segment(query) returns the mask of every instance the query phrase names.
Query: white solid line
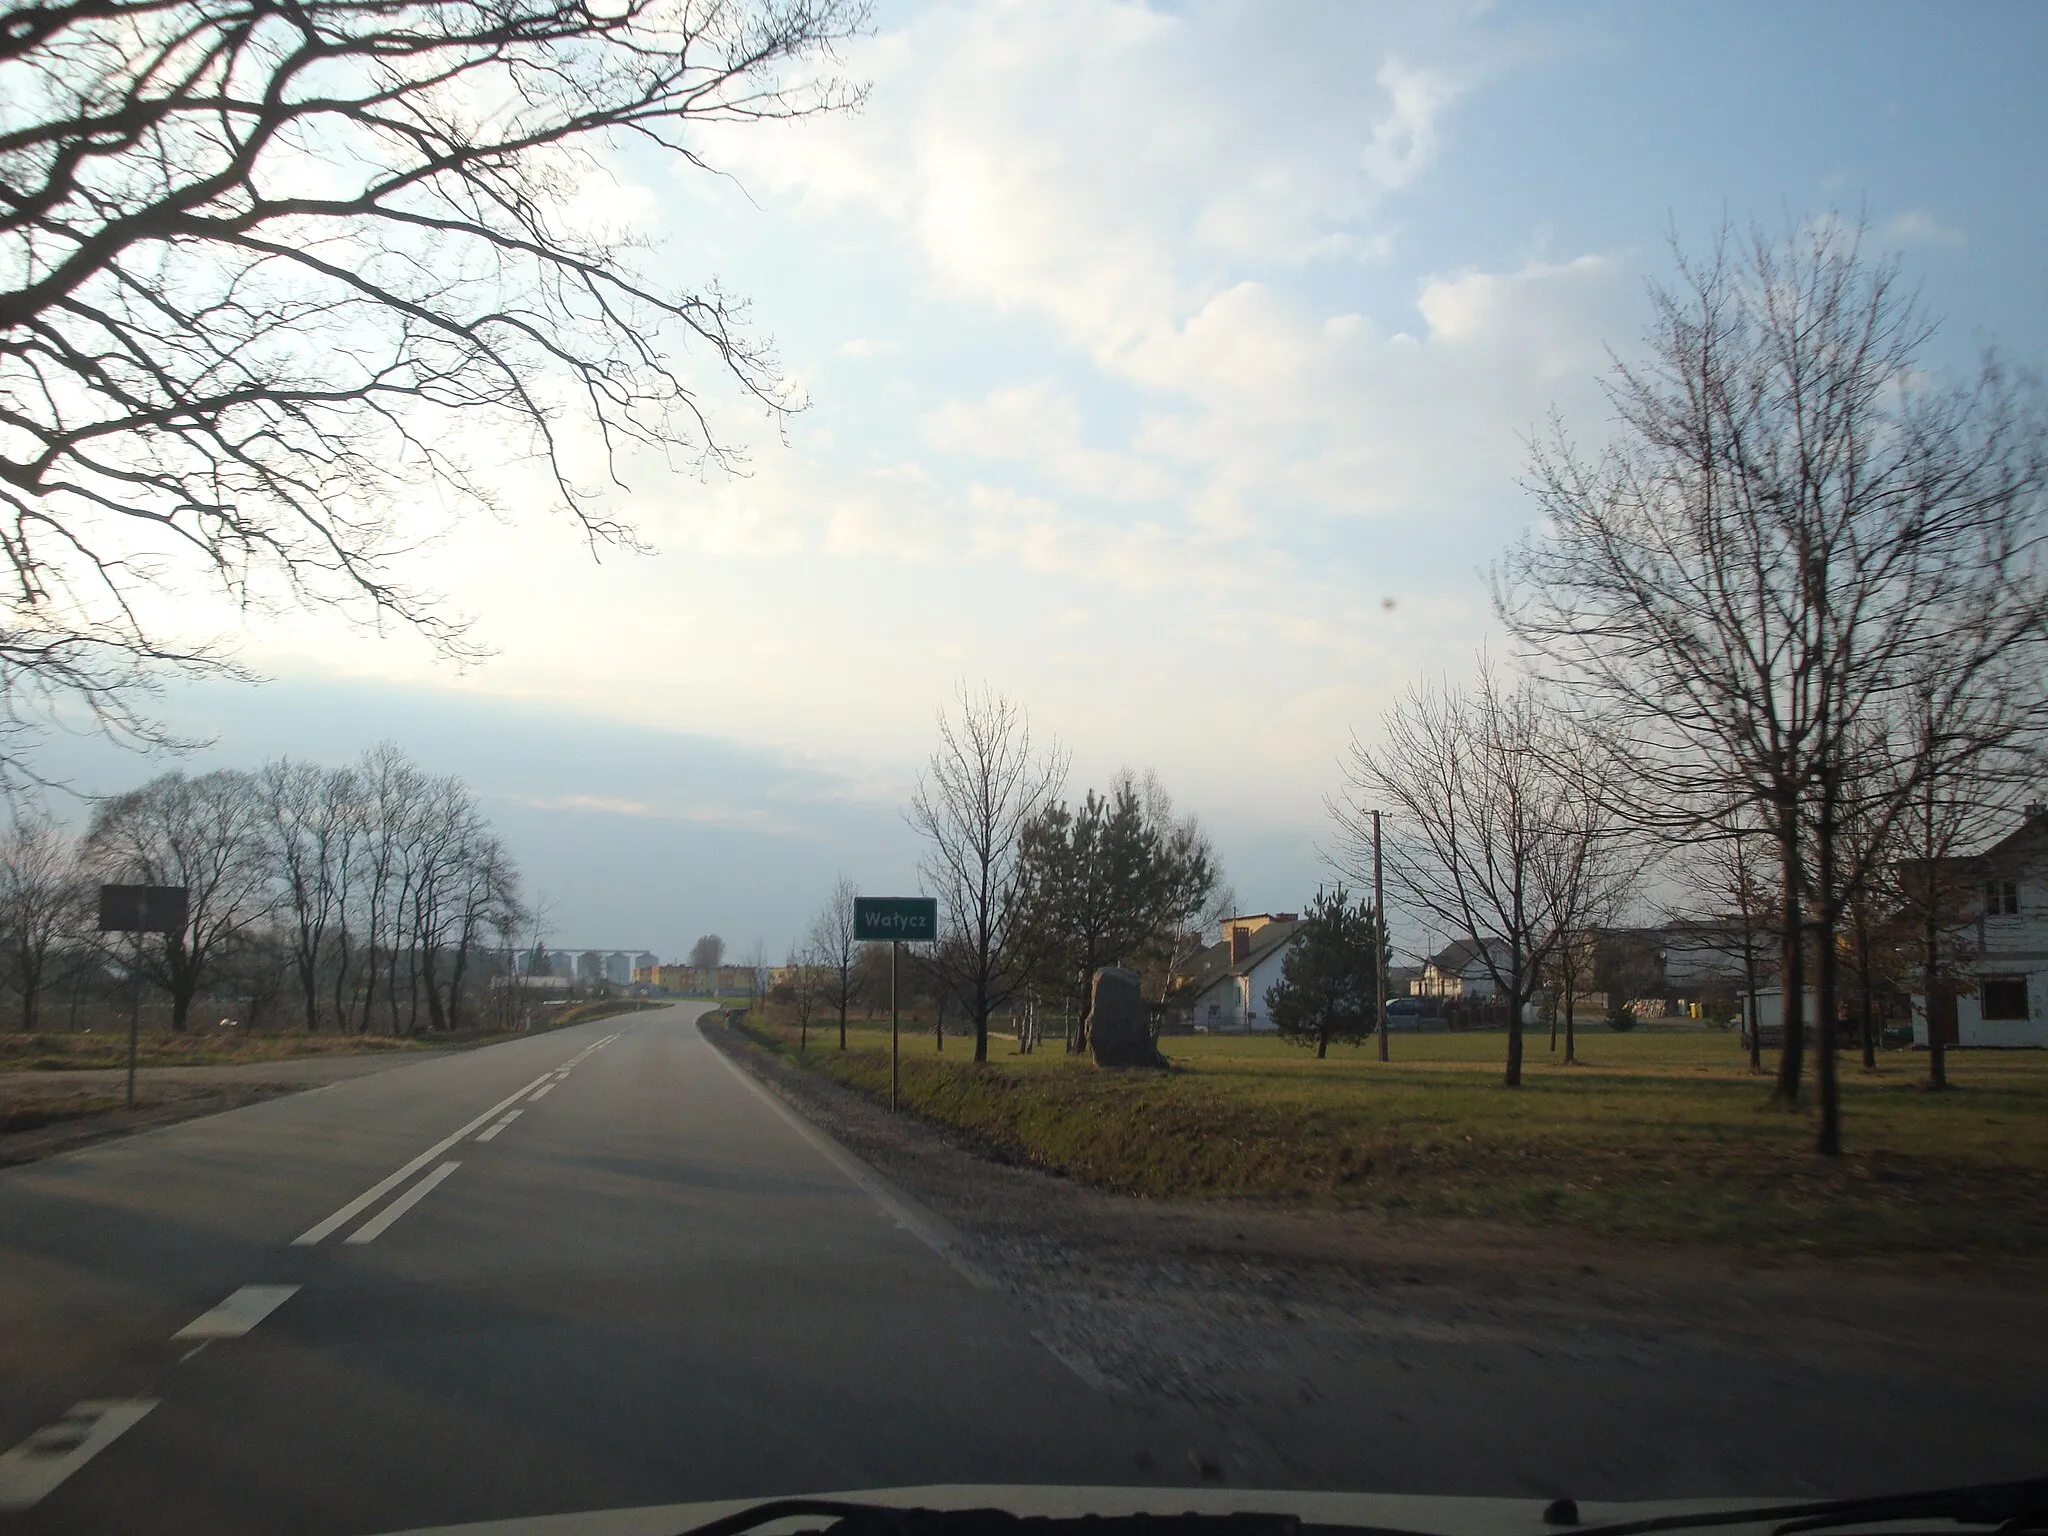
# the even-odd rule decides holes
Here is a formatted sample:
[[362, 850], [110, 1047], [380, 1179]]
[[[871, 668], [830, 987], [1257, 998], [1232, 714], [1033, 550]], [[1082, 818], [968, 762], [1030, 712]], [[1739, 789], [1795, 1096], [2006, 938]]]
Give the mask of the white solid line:
[[305, 1246], [319, 1243], [423, 1167], [521, 1098], [551, 1074], [544, 1073], [425, 1151], [293, 1240], [293, 1246]]
[[460, 1166], [459, 1162], [451, 1161], [443, 1164], [414, 1185], [375, 1217], [344, 1239], [346, 1244], [361, 1244], [373, 1241], [436, 1187]]
[[547, 1095], [557, 1083], [549, 1081], [533, 1092], [528, 1102], [534, 1102]]
[[234, 1338], [245, 1335], [300, 1288], [297, 1284], [282, 1285], [249, 1285], [241, 1287], [222, 1302], [193, 1320], [172, 1336], [178, 1339]]
[[516, 1108], [505, 1114], [501, 1119], [476, 1136], [477, 1142], [487, 1142], [492, 1140], [508, 1127], [524, 1112]]
[[823, 1132], [810, 1124], [708, 1040], [702, 1042], [707, 1050], [842, 1173], [865, 1192], [891, 1217], [945, 1260], [977, 1290], [996, 1290], [995, 1280], [963, 1254], [959, 1240], [937, 1216], [921, 1208]]
[[0, 1510], [17, 1511], [32, 1507], [155, 1407], [157, 1399], [89, 1400], [78, 1402], [60, 1420], [37, 1431], [20, 1444], [0, 1456]]

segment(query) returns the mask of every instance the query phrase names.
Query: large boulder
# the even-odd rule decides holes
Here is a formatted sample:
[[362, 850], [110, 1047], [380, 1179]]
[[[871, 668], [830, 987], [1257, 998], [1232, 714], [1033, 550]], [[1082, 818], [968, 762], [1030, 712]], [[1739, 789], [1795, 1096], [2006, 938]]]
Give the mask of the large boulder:
[[1120, 967], [1105, 967], [1093, 977], [1089, 1032], [1096, 1063], [1106, 1067], [1163, 1067], [1166, 1063], [1153, 1042], [1137, 973]]

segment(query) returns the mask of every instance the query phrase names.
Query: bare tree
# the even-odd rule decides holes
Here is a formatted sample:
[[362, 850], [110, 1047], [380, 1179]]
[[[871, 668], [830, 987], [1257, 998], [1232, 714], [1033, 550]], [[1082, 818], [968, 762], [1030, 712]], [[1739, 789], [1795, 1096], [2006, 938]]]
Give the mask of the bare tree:
[[1560, 428], [1534, 453], [1530, 481], [1545, 527], [1515, 553], [1495, 594], [1500, 613], [1528, 652], [1632, 747], [1631, 812], [1667, 837], [1711, 837], [1728, 816], [1752, 807], [1770, 829], [1778, 862], [1785, 1042], [1776, 1093], [1789, 1102], [1800, 1092], [1806, 977], [1813, 976], [1819, 1150], [1839, 1150], [1839, 1102], [1835, 1077], [1836, 927], [1860, 877], [1841, 863], [1844, 819], [1861, 813], [1889, 826], [1912, 804], [1913, 775], [1892, 775], [1881, 806], [1851, 804], [1882, 781], [1856, 753], [1917, 678], [1935, 690], [1937, 717], [1970, 716], [1954, 707], [2048, 636], [2048, 587], [2036, 556], [2048, 475], [2048, 443], [2034, 398], [1990, 362], [1968, 387], [1930, 383], [1919, 357], [1932, 330], [1890, 266], [1863, 260], [1854, 234], [1829, 221], [1787, 241], [1723, 239], [1704, 263], [1681, 260], [1681, 288], [1659, 293], [1647, 364], [1617, 367], [1610, 392], [1621, 430], [1597, 456], [1577, 450]]
[[719, 978], [718, 972], [726, 950], [726, 944], [722, 937], [716, 934], [704, 934], [696, 940], [689, 954], [688, 964], [706, 974], [708, 988], [713, 996], [717, 995]]
[[320, 1027], [320, 990], [340, 901], [337, 872], [347, 831], [345, 820], [346, 797], [335, 793], [334, 774], [311, 764], [281, 759], [265, 765], [257, 777], [268, 861], [281, 888], [280, 914], [288, 926], [294, 976], [308, 1032]]
[[861, 997], [865, 983], [860, 967], [862, 944], [856, 936], [855, 903], [858, 892], [855, 883], [842, 875], [836, 882], [826, 904], [814, 920], [807, 942], [808, 952], [825, 971], [823, 1001], [837, 1016], [839, 1050], [847, 1048], [847, 1017], [849, 1009]]
[[789, 1003], [800, 1029], [799, 1052], [807, 1052], [809, 1026], [819, 1009], [831, 1005], [830, 991], [833, 968], [810, 941], [792, 944], [785, 967]]
[[[142, 619], [143, 599], [197, 573], [240, 603], [337, 601], [415, 625], [443, 646], [460, 647], [463, 625], [395, 573], [392, 560], [429, 532], [397, 513], [429, 502], [490, 506], [497, 494], [454, 433], [478, 432], [492, 453], [536, 462], [532, 483], [601, 543], [633, 540], [595, 501], [627, 453], [728, 464], [689, 357], [776, 416], [800, 404], [717, 283], [690, 292], [662, 280], [634, 235], [578, 213], [578, 196], [607, 177], [606, 155], [631, 144], [704, 168], [704, 126], [795, 118], [857, 100], [831, 69], [833, 47], [865, 21], [859, 0], [625, 0], [618, 5], [340, 0], [282, 10], [253, 0], [117, 2], [17, 11], [0, 42], [9, 85], [0, 100], [1, 397], [8, 401], [0, 486], [15, 593], [0, 631], [0, 703], [18, 715], [33, 687], [96, 705], [116, 724], [148, 664], [210, 659], [166, 644]], [[601, 445], [596, 474], [566, 458], [572, 434]]]
[[906, 818], [928, 845], [922, 872], [940, 902], [942, 935], [932, 959], [974, 1020], [976, 1062], [986, 1061], [989, 1020], [1027, 978], [1030, 957], [1022, 952], [1019, 926], [1020, 856], [1024, 832], [1065, 780], [1066, 758], [1056, 745], [1042, 757], [1034, 751], [1026, 713], [1016, 701], [985, 688], [974, 693], [962, 686], [956, 701], [957, 712], [938, 711], [939, 744], [919, 782]]
[[1763, 962], [1778, 932], [1780, 894], [1771, 876], [1770, 834], [1756, 819], [1753, 807], [1734, 807], [1715, 830], [1720, 834], [1689, 846], [1677, 872], [1694, 909], [1679, 915], [1680, 922], [1719, 936], [1698, 946], [1738, 962], [1742, 971], [1745, 1044], [1752, 1073], [1762, 1073], [1761, 1036], [1756, 1017]]
[[57, 947], [83, 927], [87, 889], [73, 841], [45, 817], [18, 813], [0, 843], [0, 945], [4, 945], [4, 978], [19, 1000], [21, 1029], [32, 1032], [38, 1027], [40, 1000]]
[[1592, 866], [1610, 833], [1604, 808], [1587, 783], [1577, 742], [1528, 687], [1510, 690], [1484, 661], [1471, 689], [1416, 684], [1386, 715], [1371, 747], [1354, 736], [1346, 765], [1347, 795], [1331, 802], [1347, 868], [1370, 862], [1370, 804], [1387, 811], [1386, 870], [1408, 907], [1472, 938], [1507, 1012], [1506, 1085], [1519, 1086], [1523, 1062], [1523, 1012], [1555, 947], [1581, 922], [1593, 889]]
[[183, 886], [189, 895], [185, 928], [139, 950], [143, 977], [171, 996], [173, 1030], [185, 1030], [192, 1004], [223, 955], [270, 916], [274, 900], [265, 861], [260, 793], [251, 774], [221, 770], [193, 778], [173, 772], [99, 806], [83, 842], [84, 863], [106, 882]]

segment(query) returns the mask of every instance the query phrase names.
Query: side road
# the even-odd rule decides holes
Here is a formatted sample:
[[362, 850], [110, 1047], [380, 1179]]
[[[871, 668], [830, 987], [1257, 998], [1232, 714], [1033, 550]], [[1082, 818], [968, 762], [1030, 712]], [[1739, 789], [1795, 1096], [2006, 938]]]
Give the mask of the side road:
[[[1702, 1484], [1837, 1491], [2040, 1474], [2029, 1427], [2048, 1420], [2048, 1336], [2037, 1326], [2048, 1270], [2039, 1260], [1756, 1260], [1739, 1252], [1600, 1244], [1575, 1233], [1242, 1203], [1130, 1199], [985, 1157], [947, 1131], [902, 1117], [707, 1020], [705, 1035], [801, 1112], [957, 1228], [977, 1262], [1033, 1312], [1046, 1342], [1122, 1395], [1258, 1405], [1257, 1417], [1346, 1418], [1338, 1403], [1365, 1393], [1350, 1423], [1427, 1423], [1439, 1384], [1478, 1372], [1501, 1397], [1501, 1409], [1588, 1430], [1627, 1406], [1631, 1425], [1658, 1425], [1680, 1438], [1673, 1454], [1699, 1458]], [[1783, 1463], [1795, 1443], [1813, 1465]], [[1391, 1399], [1366, 1383], [1401, 1383]]]

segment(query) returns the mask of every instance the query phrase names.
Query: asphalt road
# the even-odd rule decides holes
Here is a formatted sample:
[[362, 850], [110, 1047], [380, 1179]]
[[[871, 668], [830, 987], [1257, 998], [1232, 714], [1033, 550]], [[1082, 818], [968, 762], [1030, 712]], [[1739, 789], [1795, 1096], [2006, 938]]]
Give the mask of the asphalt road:
[[[446, 1522], [704, 1498], [934, 1481], [1124, 1482], [1183, 1453], [1187, 1432], [1104, 1396], [1033, 1338], [1020, 1313], [932, 1247], [712, 1050], [685, 1005], [412, 1065], [0, 1174], [0, 1447], [0, 1504], [22, 1504], [75, 1461], [54, 1489], [0, 1523], [24, 1531], [374, 1532]], [[412, 1170], [376, 1199], [331, 1220], [403, 1167]]]
[[[949, 1249], [944, 1232], [795, 1120], [700, 1037], [696, 1005], [634, 1015], [390, 1070], [0, 1173], [0, 1532], [374, 1532], [553, 1512], [860, 1487], [961, 1483], [1188, 1483], [1200, 1449], [1236, 1484], [1546, 1492], [1548, 1481], [1632, 1478], [1634, 1487], [1569, 1491], [1634, 1496], [1864, 1485], [1883, 1466], [1887, 1406], [1853, 1373], [1803, 1376], [1723, 1361], [1707, 1387], [1668, 1356], [1575, 1361], [1516, 1341], [1437, 1348], [1421, 1335], [1369, 1357], [1273, 1366], [1303, 1383], [1294, 1414], [1233, 1428], [1231, 1410], [1103, 1391], [1086, 1361]], [[1920, 1406], [1942, 1416], [1942, 1435], [1982, 1447], [1988, 1433], [2023, 1448], [2036, 1396], [1979, 1400], [1954, 1381]], [[1987, 1471], [2020, 1457], [1996, 1444]]]

